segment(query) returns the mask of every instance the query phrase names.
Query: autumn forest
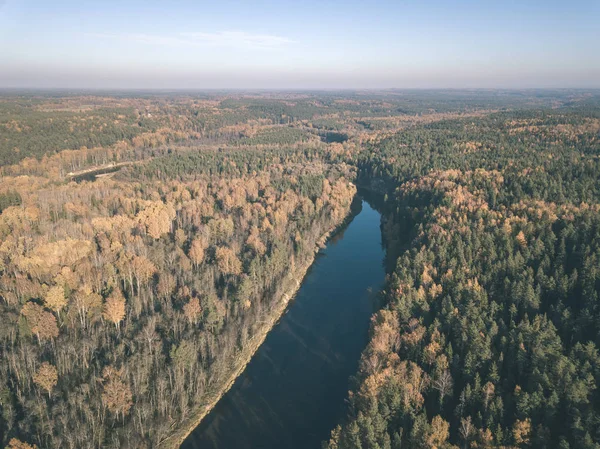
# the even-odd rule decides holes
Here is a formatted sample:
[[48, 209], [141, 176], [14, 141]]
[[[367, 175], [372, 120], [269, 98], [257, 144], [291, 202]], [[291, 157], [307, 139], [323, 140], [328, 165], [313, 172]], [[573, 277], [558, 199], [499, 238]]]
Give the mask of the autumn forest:
[[600, 114], [600, 91], [572, 90], [420, 90], [285, 92], [88, 92], [0, 91], [0, 446], [10, 448], [177, 448], [229, 387], [286, 308], [326, 239], [351, 221], [358, 188], [380, 199], [381, 229], [388, 261], [385, 284], [374, 300], [369, 334], [348, 391], [345, 411], [322, 444], [324, 449], [600, 448]]

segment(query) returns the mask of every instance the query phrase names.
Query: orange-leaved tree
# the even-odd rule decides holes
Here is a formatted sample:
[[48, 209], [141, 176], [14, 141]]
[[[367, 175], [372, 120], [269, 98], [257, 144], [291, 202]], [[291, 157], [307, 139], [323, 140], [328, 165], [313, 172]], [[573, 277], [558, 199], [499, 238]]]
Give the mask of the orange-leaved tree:
[[37, 445], [33, 444], [33, 445], [23, 442], [15, 438], [12, 438], [6, 447], [6, 449], [38, 449]]

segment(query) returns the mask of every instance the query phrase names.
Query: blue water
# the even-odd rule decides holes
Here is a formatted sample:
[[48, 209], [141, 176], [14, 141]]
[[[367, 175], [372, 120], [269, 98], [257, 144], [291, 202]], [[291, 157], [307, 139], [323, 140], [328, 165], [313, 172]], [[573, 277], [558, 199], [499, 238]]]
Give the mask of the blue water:
[[381, 215], [363, 200], [361, 210], [343, 232], [336, 235], [318, 256], [286, 313], [270, 333], [243, 373], [211, 412], [183, 443], [182, 449], [296, 449], [319, 448], [321, 441], [327, 439], [332, 428], [343, 418], [350, 376], [356, 372], [361, 352], [366, 343], [370, 317], [373, 310], [373, 297], [383, 284], [385, 275], [384, 258], [380, 228]]

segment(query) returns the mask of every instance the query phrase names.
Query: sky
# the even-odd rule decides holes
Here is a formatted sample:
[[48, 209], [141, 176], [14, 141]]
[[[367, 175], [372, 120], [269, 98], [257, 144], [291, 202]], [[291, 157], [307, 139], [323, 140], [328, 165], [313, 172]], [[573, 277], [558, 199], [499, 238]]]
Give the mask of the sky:
[[563, 87], [600, 88], [600, 0], [533, 1], [443, 0], [422, 1], [334, 0], [179, 1], [129, 0], [0, 0], [0, 87], [53, 88], [266, 89], [429, 88], [498, 88]]

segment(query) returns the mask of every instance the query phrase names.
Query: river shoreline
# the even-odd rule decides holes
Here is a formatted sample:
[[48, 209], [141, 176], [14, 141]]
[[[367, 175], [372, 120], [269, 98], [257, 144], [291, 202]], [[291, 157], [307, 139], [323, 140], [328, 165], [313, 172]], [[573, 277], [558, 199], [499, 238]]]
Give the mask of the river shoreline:
[[287, 276], [284, 282], [286, 283], [280, 298], [275, 304], [273, 313], [264, 321], [264, 325], [248, 342], [246, 346], [234, 362], [235, 366], [232, 373], [222, 385], [213, 392], [207, 394], [207, 404], [180, 425], [178, 430], [159, 444], [159, 449], [178, 449], [185, 440], [211, 411], [234, 384], [237, 379], [244, 371], [256, 352], [264, 342], [267, 336], [288, 309], [289, 304], [300, 288], [310, 268], [315, 261], [318, 254], [330, 239], [334, 237], [350, 223], [357, 213], [356, 207], [358, 196], [356, 193], [343, 220], [316, 240], [314, 250], [309, 258], [292, 273]]

